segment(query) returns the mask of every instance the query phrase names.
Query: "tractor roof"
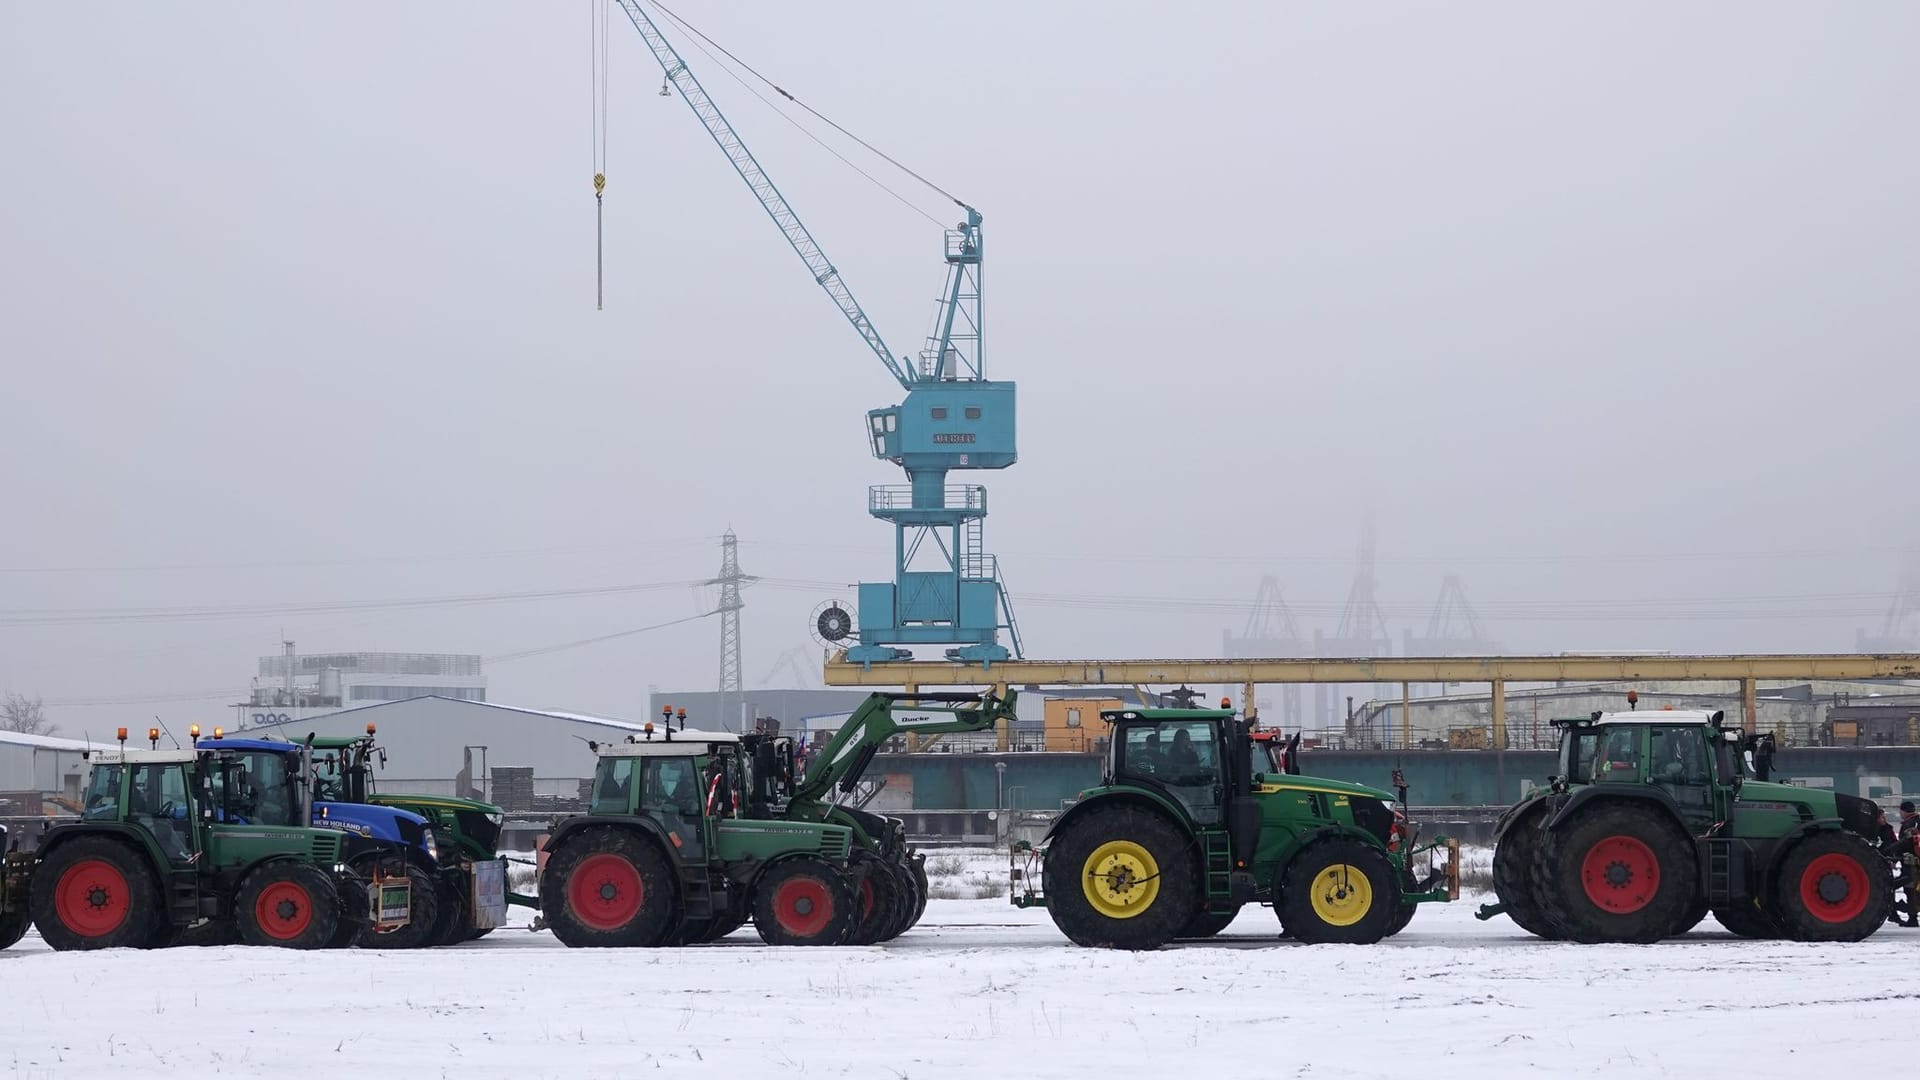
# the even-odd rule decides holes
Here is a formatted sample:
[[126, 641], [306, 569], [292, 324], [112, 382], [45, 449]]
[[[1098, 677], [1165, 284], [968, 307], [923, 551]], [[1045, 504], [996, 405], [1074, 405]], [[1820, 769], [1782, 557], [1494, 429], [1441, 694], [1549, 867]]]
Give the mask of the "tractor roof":
[[1127, 721], [1206, 720], [1232, 720], [1235, 714], [1231, 710], [1162, 708], [1133, 708], [1129, 709], [1103, 710], [1100, 717], [1110, 722]]
[[628, 736], [632, 740], [599, 745], [595, 752], [601, 756], [620, 757], [659, 756], [695, 756], [710, 752], [710, 748], [717, 744], [738, 744], [739, 736], [732, 733], [683, 729], [674, 731], [670, 740], [660, 732], [655, 732], [650, 740], [644, 735]]
[[1601, 713], [1597, 718], [1585, 717], [1570, 721], [1573, 725], [1603, 724], [1712, 725], [1717, 714], [1706, 710], [1679, 710], [1658, 709], [1642, 711], [1612, 712]]
[[105, 747], [92, 749], [86, 757], [90, 765], [145, 764], [183, 763], [193, 761], [197, 755], [192, 748], [174, 749], [152, 749], [144, 750], [116, 747]]

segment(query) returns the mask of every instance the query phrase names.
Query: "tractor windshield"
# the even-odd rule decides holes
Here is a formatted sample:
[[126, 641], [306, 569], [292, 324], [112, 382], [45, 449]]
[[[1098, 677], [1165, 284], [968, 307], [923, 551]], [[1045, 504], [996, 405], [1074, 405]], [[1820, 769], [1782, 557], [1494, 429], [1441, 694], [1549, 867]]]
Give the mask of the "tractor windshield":
[[1165, 720], [1124, 725], [1115, 738], [1115, 777], [1144, 780], [1163, 787], [1184, 804], [1199, 824], [1212, 824], [1220, 820], [1221, 774], [1215, 723], [1207, 720]]
[[232, 823], [285, 826], [305, 826], [298, 791], [299, 776], [289, 764], [298, 755], [260, 751], [223, 755], [214, 780], [215, 797], [220, 808], [222, 820]]
[[1583, 783], [1593, 780], [1592, 766], [1599, 741], [1599, 733], [1591, 730], [1571, 729], [1563, 740], [1559, 764], [1559, 774], [1570, 782]]
[[91, 820], [110, 820], [117, 817], [122, 773], [122, 767], [118, 765], [100, 765], [92, 768], [83, 802], [83, 818]]
[[357, 747], [341, 747], [316, 754], [314, 761], [314, 796], [317, 801], [330, 801], [352, 803], [366, 803], [373, 792], [369, 771], [366, 767], [364, 754], [359, 752]]
[[636, 758], [603, 756], [597, 764], [589, 812], [596, 814], [627, 814], [632, 812], [631, 794], [633, 790], [633, 777]]

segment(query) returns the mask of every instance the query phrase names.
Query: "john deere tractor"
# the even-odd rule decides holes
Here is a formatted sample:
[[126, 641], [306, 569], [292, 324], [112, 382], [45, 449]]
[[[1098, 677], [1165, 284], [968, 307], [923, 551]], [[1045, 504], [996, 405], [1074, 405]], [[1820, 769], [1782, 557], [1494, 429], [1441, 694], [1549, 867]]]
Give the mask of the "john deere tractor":
[[1499, 903], [1481, 908], [1480, 919], [1503, 913], [1536, 936], [1580, 942], [1650, 942], [1689, 931], [1711, 911], [1728, 930], [1745, 937], [1830, 941], [1862, 940], [1884, 924], [1892, 897], [1891, 867], [1872, 845], [1874, 803], [1861, 797], [1770, 782], [1766, 778], [1767, 745], [1758, 745], [1758, 774], [1746, 761], [1750, 742], [1718, 712], [1662, 710], [1602, 714], [1553, 722], [1561, 732], [1559, 770], [1547, 787], [1508, 810], [1497, 824], [1493, 879]]
[[[1406, 926], [1417, 904], [1458, 898], [1458, 843], [1442, 837], [1422, 844], [1417, 829], [1386, 790], [1301, 775], [1298, 737], [1281, 748], [1226, 708], [1107, 710], [1112, 735], [1100, 785], [1083, 793], [1054, 824], [1038, 849], [1015, 845], [1014, 905], [1046, 907], [1066, 937], [1083, 946], [1152, 950], [1176, 938], [1218, 934], [1246, 903], [1272, 904], [1285, 934], [1304, 942], [1374, 943]], [[1040, 889], [1034, 889], [1034, 862], [1039, 862]]]
[[411, 888], [408, 879], [359, 874], [348, 868], [360, 853], [389, 846], [371, 837], [312, 827], [302, 747], [293, 744], [157, 749], [158, 729], [149, 732], [153, 750], [126, 749], [123, 728], [120, 748], [93, 751], [81, 818], [46, 829], [32, 854], [8, 853], [5, 866], [4, 908], [16, 918], [22, 896], [44, 941], [58, 950], [168, 945], [190, 928], [229, 924], [247, 944], [308, 948], [345, 945], [365, 930], [403, 927], [410, 915]]
[[698, 943], [726, 935], [751, 918], [762, 939], [771, 944], [830, 945], [843, 943], [857, 922], [855, 878], [848, 861], [853, 832], [845, 825], [748, 817], [742, 805], [753, 786], [739, 735], [675, 728], [668, 722], [616, 744], [594, 744], [597, 761], [589, 813], [564, 819], [548, 839], [539, 888], [543, 922], [568, 946], [657, 946]]

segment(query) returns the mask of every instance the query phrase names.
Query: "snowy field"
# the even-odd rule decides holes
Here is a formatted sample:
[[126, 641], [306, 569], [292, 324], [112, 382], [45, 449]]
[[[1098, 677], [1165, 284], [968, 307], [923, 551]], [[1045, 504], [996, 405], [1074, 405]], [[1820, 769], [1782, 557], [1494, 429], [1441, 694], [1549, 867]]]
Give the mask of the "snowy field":
[[[33, 934], [0, 956], [0, 1077], [200, 1076], [605, 1077], [690, 1075], [945, 1078], [1118, 1076], [1146, 1080], [1224, 1069], [1246, 1077], [1420, 1078], [1493, 1077], [1884, 1074], [1909, 1060], [1920, 1003], [1920, 933], [1890, 927], [1860, 946], [1754, 943], [1734, 938], [1709, 921], [1687, 938], [1654, 946], [1571, 946], [1533, 940], [1503, 918], [1480, 924], [1469, 901], [1423, 909], [1406, 932], [1376, 947], [1302, 946], [1278, 940], [1272, 910], [1249, 907], [1219, 940], [1137, 955], [1072, 948], [1041, 911], [1018, 912], [1001, 899], [933, 899], [922, 924], [885, 947], [771, 950], [748, 927], [714, 946], [652, 951], [575, 951], [521, 924], [460, 947], [422, 952], [356, 950], [312, 953], [238, 947], [55, 955]], [[936, 855], [935, 891], [968, 892], [979, 880], [1005, 880], [1003, 859]]]

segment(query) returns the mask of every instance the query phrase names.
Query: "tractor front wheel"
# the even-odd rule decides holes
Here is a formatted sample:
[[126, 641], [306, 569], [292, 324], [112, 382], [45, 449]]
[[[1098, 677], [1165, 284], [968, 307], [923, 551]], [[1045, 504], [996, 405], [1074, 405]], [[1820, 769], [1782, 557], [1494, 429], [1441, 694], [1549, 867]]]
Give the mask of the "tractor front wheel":
[[902, 897], [897, 882], [884, 861], [865, 851], [855, 851], [850, 864], [855, 900], [855, 921], [843, 944], [852, 945], [870, 945], [879, 942], [899, 919], [902, 904], [911, 902], [911, 897]]
[[899, 900], [892, 923], [884, 930], [878, 940], [882, 942], [889, 941], [904, 933], [914, 922], [920, 903], [917, 882], [911, 869], [904, 863], [890, 862], [883, 865], [893, 879], [896, 895]]
[[84, 836], [56, 847], [34, 871], [28, 907], [44, 941], [55, 950], [77, 950], [122, 947], [145, 948], [156, 938], [160, 919], [160, 897], [154, 874], [146, 860], [128, 846], [103, 836]]
[[571, 947], [655, 947], [666, 943], [678, 927], [677, 890], [669, 864], [655, 844], [622, 829], [597, 828], [574, 834], [548, 855], [539, 890], [543, 918], [559, 940]]
[[1396, 935], [1408, 926], [1417, 910], [1418, 905], [1410, 903], [1402, 902], [1396, 910], [1388, 925], [1385, 936], [1390, 937]]
[[1772, 911], [1788, 935], [1800, 941], [1862, 941], [1886, 923], [1893, 890], [1885, 859], [1860, 838], [1842, 831], [1826, 831], [1813, 834], [1794, 845], [1782, 862], [1773, 889]]
[[1583, 943], [1652, 943], [1677, 932], [1697, 904], [1698, 869], [1690, 840], [1657, 807], [1627, 803], [1613, 803], [1590, 808], [1564, 828], [1547, 834], [1537, 853], [1533, 874], [1533, 893], [1544, 914], [1567, 939]]
[[1349, 837], [1338, 837], [1311, 844], [1286, 867], [1278, 912], [1289, 935], [1304, 943], [1374, 944], [1386, 936], [1402, 902], [1391, 864], [1384, 853], [1369, 843]]
[[925, 868], [925, 854], [915, 852], [909, 859], [911, 872], [915, 883], [915, 905], [912, 917], [907, 924], [909, 929], [918, 923], [923, 916], [929, 896], [929, 883]]
[[1544, 802], [1538, 802], [1508, 825], [1496, 844], [1492, 865], [1492, 876], [1495, 895], [1514, 923], [1529, 933], [1542, 938], [1555, 939], [1562, 937], [1542, 910], [1533, 891], [1531, 872], [1541, 841], [1546, 806]]
[[339, 924], [341, 905], [335, 883], [313, 865], [278, 860], [260, 867], [247, 876], [236, 899], [236, 917], [242, 941], [247, 945], [308, 949], [322, 948], [331, 944]]
[[844, 943], [856, 923], [857, 894], [845, 874], [826, 861], [808, 855], [781, 860], [764, 872], [754, 886], [754, 924], [761, 937], [768, 945], [834, 945]]
[[1202, 911], [1193, 839], [1181, 828], [1156, 812], [1132, 806], [1123, 805], [1091, 810], [1067, 823], [1047, 847], [1041, 871], [1049, 912], [1057, 927], [1072, 941], [1082, 946], [1142, 950], [1157, 948], [1172, 940]]

